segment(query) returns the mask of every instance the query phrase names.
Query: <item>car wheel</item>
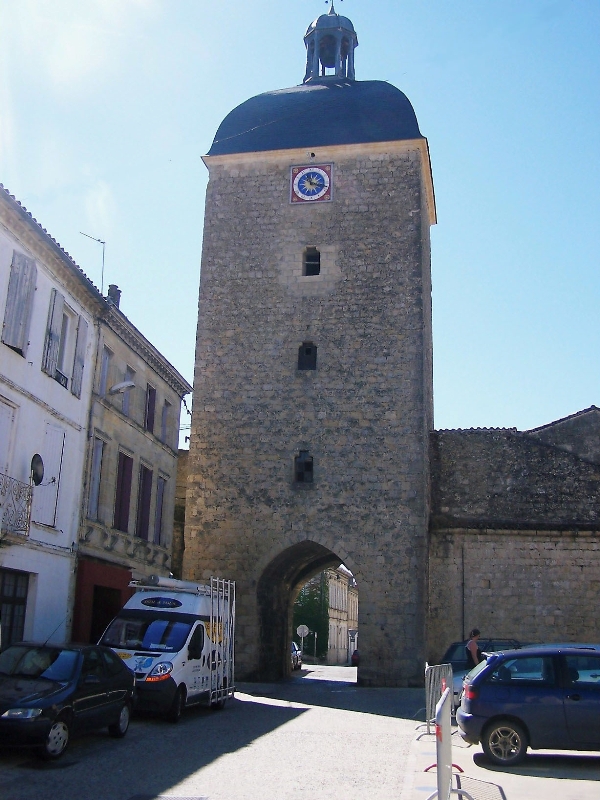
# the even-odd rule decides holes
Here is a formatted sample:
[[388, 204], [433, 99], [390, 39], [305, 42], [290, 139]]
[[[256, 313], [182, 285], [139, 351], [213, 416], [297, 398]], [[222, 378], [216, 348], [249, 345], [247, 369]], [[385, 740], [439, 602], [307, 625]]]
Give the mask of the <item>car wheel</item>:
[[109, 733], [112, 737], [121, 738], [125, 736], [129, 727], [131, 715], [131, 708], [129, 703], [125, 703], [122, 708], [117, 722], [108, 727]]
[[58, 759], [65, 751], [68, 745], [70, 737], [70, 730], [68, 720], [64, 717], [59, 717], [53, 722], [46, 739], [37, 752], [43, 759], [50, 760]]
[[528, 745], [526, 734], [520, 724], [507, 720], [502, 720], [492, 724], [485, 729], [481, 741], [483, 749], [487, 757], [495, 764], [502, 766], [510, 766], [520, 763], [525, 757]]
[[186, 691], [183, 685], [178, 688], [170, 708], [167, 714], [167, 718], [170, 722], [177, 723], [180, 719], [186, 703]]

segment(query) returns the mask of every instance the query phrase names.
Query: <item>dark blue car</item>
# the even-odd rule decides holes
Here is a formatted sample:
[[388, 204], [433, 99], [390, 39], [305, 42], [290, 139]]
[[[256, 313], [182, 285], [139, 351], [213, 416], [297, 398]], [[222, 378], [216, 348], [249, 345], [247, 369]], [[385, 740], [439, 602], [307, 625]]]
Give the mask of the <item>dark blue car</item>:
[[57, 759], [64, 753], [72, 734], [106, 726], [113, 737], [121, 738], [127, 733], [134, 696], [134, 675], [109, 648], [95, 645], [19, 643], [9, 647], [0, 654], [0, 746], [33, 746], [44, 759]]
[[525, 757], [527, 749], [600, 750], [600, 646], [577, 647], [547, 645], [491, 654], [465, 677], [462, 699], [456, 717], [461, 735], [468, 743], [481, 745], [488, 758], [495, 764], [506, 766], [517, 764]]

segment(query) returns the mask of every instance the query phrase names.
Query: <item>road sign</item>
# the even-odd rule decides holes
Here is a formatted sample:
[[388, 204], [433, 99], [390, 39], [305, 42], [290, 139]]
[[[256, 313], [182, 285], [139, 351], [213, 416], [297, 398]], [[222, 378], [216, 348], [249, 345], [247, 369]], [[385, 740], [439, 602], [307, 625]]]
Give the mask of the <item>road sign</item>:
[[302, 638], [306, 637], [309, 633], [309, 628], [305, 625], [303, 624], [298, 626], [297, 631], [297, 635], [301, 637]]

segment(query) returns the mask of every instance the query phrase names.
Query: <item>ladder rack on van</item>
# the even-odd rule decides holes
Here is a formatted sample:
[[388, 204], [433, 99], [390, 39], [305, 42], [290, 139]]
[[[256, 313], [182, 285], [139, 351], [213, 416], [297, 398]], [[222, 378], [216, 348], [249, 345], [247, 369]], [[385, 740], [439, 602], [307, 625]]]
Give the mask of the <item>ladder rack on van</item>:
[[231, 585], [233, 582], [221, 579], [211, 578], [211, 585], [202, 584], [165, 577], [153, 574], [140, 579], [130, 581], [129, 588], [135, 589], [139, 591], [149, 590], [164, 589], [173, 592], [179, 592], [209, 596], [216, 591], [223, 594], [225, 598], [229, 597], [231, 590]]

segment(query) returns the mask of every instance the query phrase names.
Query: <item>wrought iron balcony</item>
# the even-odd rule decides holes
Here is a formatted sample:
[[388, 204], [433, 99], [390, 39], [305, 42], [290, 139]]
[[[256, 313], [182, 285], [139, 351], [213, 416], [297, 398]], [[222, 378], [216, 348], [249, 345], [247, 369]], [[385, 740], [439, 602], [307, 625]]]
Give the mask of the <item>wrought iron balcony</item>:
[[33, 486], [22, 482], [4, 474], [0, 473], [0, 530], [1, 534], [10, 533], [28, 534], [30, 528], [31, 508], [33, 492]]

